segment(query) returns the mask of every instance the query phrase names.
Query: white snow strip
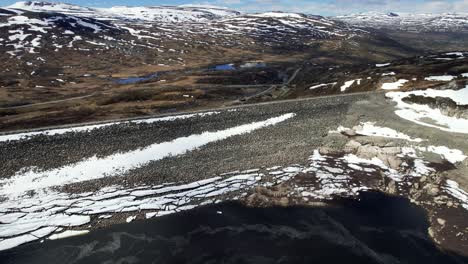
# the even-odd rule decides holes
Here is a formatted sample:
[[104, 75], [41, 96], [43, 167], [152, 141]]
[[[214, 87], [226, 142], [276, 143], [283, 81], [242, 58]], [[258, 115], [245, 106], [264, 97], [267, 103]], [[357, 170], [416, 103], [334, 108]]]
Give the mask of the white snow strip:
[[383, 161], [375, 157], [369, 160], [370, 159], [364, 159], [357, 156], [353, 154], [348, 154], [341, 158], [341, 159], [351, 164], [359, 164], [374, 165], [384, 169], [387, 169], [387, 167], [383, 162]]
[[294, 13], [273, 12], [265, 12], [267, 13], [253, 14], [250, 16], [261, 17], [266, 17], [283, 18], [302, 18], [302, 16], [300, 14]]
[[380, 68], [381, 67], [385, 67], [391, 65], [391, 63], [385, 63], [383, 64], [375, 64], [377, 65], [375, 66]]
[[112, 218], [112, 215], [102, 215], [97, 218], [101, 219], [107, 219]]
[[445, 53], [445, 55], [454, 56], [462, 57], [464, 56], [463, 52], [448, 52], [450, 53]]
[[381, 87], [381, 89], [388, 90], [393, 90], [398, 89], [406, 83], [409, 81], [405, 79], [400, 79], [396, 82], [390, 83], [383, 83]]
[[444, 75], [442, 76], [430, 76], [425, 78], [425, 80], [430, 81], [451, 81], [456, 78], [456, 76], [448, 75]]
[[420, 142], [424, 141], [420, 138], [413, 138], [403, 133], [397, 131], [393, 129], [387, 127], [383, 127], [377, 126], [372, 122], [364, 122], [366, 123], [361, 123], [361, 125], [356, 127], [355, 128], [356, 133], [367, 136], [374, 136], [390, 138], [402, 139], [415, 142]]
[[394, 72], [389, 72], [387, 73], [382, 73], [382, 76], [393, 76], [397, 74]]
[[312, 86], [308, 89], [312, 90], [324, 87], [333, 86], [337, 84], [336, 82], [332, 83], [320, 84]]
[[83, 235], [89, 233], [89, 230], [68, 230], [63, 232], [51, 235], [48, 239], [53, 240], [61, 239], [76, 236]]
[[41, 131], [14, 134], [0, 135], [0, 142], [9, 141], [25, 140], [38, 135], [44, 135], [48, 136], [61, 135], [66, 133], [89, 132], [93, 130], [102, 128], [114, 125], [129, 124], [143, 124], [141, 123], [149, 124], [158, 122], [162, 122], [173, 121], [183, 119], [187, 119], [195, 117], [203, 117], [218, 114], [221, 112], [204, 112], [206, 113], [201, 113], [181, 115], [173, 116], [158, 118], [154, 118], [137, 120], [117, 122], [113, 122], [95, 125], [91, 125], [58, 129], [53, 129]]
[[33, 167], [28, 170], [20, 171], [10, 178], [5, 178], [0, 180], [0, 193], [4, 194], [20, 194], [26, 191], [58, 186], [103, 178], [110, 175], [117, 176], [125, 173], [132, 169], [144, 166], [150, 162], [162, 159], [166, 157], [181, 155], [212, 142], [218, 141], [235, 136], [250, 133], [259, 129], [280, 123], [295, 116], [294, 112], [262, 121], [238, 126], [224, 130], [193, 135], [185, 137], [177, 138], [172, 141], [151, 145], [142, 149], [116, 154], [102, 158], [96, 156], [74, 164], [51, 170], [45, 171], [36, 171]]
[[460, 187], [458, 183], [452, 180], [447, 180], [445, 190], [450, 194], [461, 202], [462, 207], [468, 210], [468, 193], [462, 189]]

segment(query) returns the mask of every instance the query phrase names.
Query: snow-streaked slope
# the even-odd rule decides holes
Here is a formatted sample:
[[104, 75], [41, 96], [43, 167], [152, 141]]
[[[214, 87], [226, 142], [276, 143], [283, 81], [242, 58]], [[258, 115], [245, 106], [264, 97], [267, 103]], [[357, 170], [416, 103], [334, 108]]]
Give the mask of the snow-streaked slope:
[[455, 31], [468, 31], [468, 13], [446, 14], [429, 14], [389, 13], [385, 14], [383, 13], [370, 12], [366, 13], [338, 16], [334, 18], [337, 20], [343, 21], [355, 26], [385, 29], [394, 29], [412, 31]]
[[54, 12], [67, 14], [71, 15], [86, 16], [96, 16], [97, 13], [95, 9], [69, 4], [63, 3], [55, 3], [40, 1], [21, 1], [8, 6], [9, 9], [16, 9], [29, 11], [34, 12]]
[[262, 41], [269, 42], [285, 41], [293, 43], [299, 39], [303, 44], [312, 39], [326, 39], [336, 37], [345, 37], [354, 34], [354, 30], [341, 23], [338, 23], [323, 17], [317, 16], [276, 12], [268, 12], [270, 13], [248, 14], [212, 22], [208, 25], [216, 32], [217, 31], [234, 34], [243, 34], [255, 38], [261, 37]]
[[25, 12], [21, 14], [11, 14], [0, 16], [0, 50], [1, 50], [13, 56], [25, 53], [38, 53], [41, 48], [48, 47], [55, 50], [73, 46], [77, 41], [81, 41], [89, 37], [93, 39], [97, 37], [105, 39], [107, 35], [115, 35], [123, 32], [114, 25], [104, 21], [100, 21], [92, 18], [73, 16], [60, 13], [37, 13]]

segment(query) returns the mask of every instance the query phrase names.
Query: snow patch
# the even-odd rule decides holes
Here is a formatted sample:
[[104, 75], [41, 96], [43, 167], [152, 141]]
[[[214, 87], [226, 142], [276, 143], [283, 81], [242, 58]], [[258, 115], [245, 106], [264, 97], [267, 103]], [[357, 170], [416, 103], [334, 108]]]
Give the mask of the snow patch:
[[357, 82], [357, 85], [360, 85], [362, 79], [355, 79], [357, 80], [346, 81], [340, 88], [342, 93], [343, 92], [344, 92], [349, 88], [356, 82]]
[[390, 83], [384, 83], [382, 84], [381, 89], [386, 90], [393, 90], [398, 89], [406, 83], [409, 81], [405, 79], [400, 79], [396, 82]]
[[453, 164], [464, 161], [467, 157], [468, 156], [464, 155], [462, 151], [457, 149], [451, 149], [445, 146], [429, 146], [427, 147], [418, 147], [419, 150], [424, 151], [430, 152], [441, 155], [444, 159], [452, 163]]
[[130, 216], [126, 218], [126, 222], [129, 223], [135, 220], [137, 216]]
[[430, 81], [451, 81], [456, 78], [456, 76], [448, 75], [444, 75], [442, 76], [430, 76], [425, 78], [425, 80]]
[[[424, 105], [404, 102], [403, 99], [411, 95], [434, 96], [448, 97], [457, 102], [465, 104], [468, 100], [467, 93], [468, 87], [458, 91], [452, 90], [438, 90], [428, 91], [396, 92], [390, 92], [385, 95], [397, 103], [397, 109], [395, 113], [402, 118], [424, 126], [436, 128], [444, 131], [468, 134], [468, 120], [466, 119], [447, 116], [442, 113], [440, 109], [433, 109], [427, 105]], [[459, 95], [459, 97], [455, 97], [454, 95]]]
[[420, 138], [413, 138], [403, 133], [397, 131], [393, 129], [386, 127], [384, 127], [376, 126], [374, 122], [365, 122], [355, 128], [356, 133], [367, 136], [374, 136], [390, 138], [402, 139], [415, 142], [421, 142], [424, 141]]
[[381, 67], [385, 67], [391, 65], [391, 63], [385, 63], [381, 64], [376, 64], [375, 66], [380, 68]]

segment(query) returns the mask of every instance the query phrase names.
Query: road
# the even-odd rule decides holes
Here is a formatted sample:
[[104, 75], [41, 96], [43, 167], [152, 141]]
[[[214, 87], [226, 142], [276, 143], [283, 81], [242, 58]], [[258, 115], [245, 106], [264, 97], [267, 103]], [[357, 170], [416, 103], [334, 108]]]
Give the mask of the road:
[[93, 96], [97, 95], [97, 92], [94, 93], [86, 95], [73, 97], [64, 99], [48, 101], [45, 102], [35, 103], [23, 105], [8, 107], [0, 107], [0, 110], [10, 110], [26, 108], [45, 105], [54, 104], [78, 100], [89, 98]]
[[140, 117], [128, 118], [112, 119], [101, 121], [86, 122], [80, 123], [70, 124], [58, 126], [46, 126], [38, 128], [22, 130], [15, 130], [3, 132], [0, 132], [0, 135], [23, 133], [53, 129], [76, 127], [82, 126], [103, 124], [115, 122], [122, 122], [136, 120], [167, 117], [173, 116], [207, 112], [214, 111], [219, 111], [253, 107], [269, 105], [273, 105], [285, 103], [307, 101], [322, 100], [328, 98], [335, 98], [353, 96], [363, 95], [365, 96], [373, 94], [382, 94], [386, 91], [381, 90], [379, 91], [359, 92], [351, 94], [347, 93], [308, 97], [280, 100], [269, 101], [257, 103], [248, 103], [232, 105], [226, 105], [221, 107], [201, 110], [189, 111], [182, 111], [174, 113], [169, 113]]

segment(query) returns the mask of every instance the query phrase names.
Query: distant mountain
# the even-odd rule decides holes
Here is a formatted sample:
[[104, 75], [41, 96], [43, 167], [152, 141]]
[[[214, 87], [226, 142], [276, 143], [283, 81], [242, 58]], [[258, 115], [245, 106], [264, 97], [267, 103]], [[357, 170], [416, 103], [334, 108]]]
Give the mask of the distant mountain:
[[224, 9], [192, 6], [176, 7], [172, 6], [152, 7], [133, 7], [120, 6], [104, 9], [98, 9], [105, 14], [110, 14], [113, 16], [122, 17], [127, 19], [131, 19], [147, 21], [156, 21], [169, 23], [186, 22], [200, 22], [218, 19], [240, 15], [240, 12]]
[[[391, 39], [381, 32], [370, 32], [360, 29], [361, 24], [347, 23], [342, 20], [313, 15], [279, 12], [253, 13], [243, 13], [219, 7], [205, 6], [122, 7], [100, 8], [90, 8], [68, 4], [31, 1], [18, 3], [0, 9], [0, 59], [5, 66], [0, 73], [0, 87], [9, 87], [15, 91], [16, 87], [61, 87], [72, 82], [78, 85], [84, 83], [88, 84], [91, 72], [97, 76], [102, 85], [115, 85], [108, 77], [117, 72], [150, 67], [147, 71], [154, 71], [153, 67], [204, 67], [211, 64], [243, 60], [261, 60], [265, 57], [278, 57], [281, 61], [300, 54], [322, 56], [329, 53], [331, 57], [339, 56], [348, 57], [355, 56], [363, 60], [368, 60], [361, 54], [371, 54], [374, 58], [400, 56], [413, 53], [414, 49]], [[402, 17], [388, 14], [386, 19], [393, 20]], [[99, 85], [93, 82], [89, 85]]]
[[84, 16], [97, 16], [98, 11], [95, 9], [69, 4], [63, 3], [55, 3], [40, 1], [22, 1], [6, 7], [6, 8], [11, 9], [24, 10], [34, 12], [55, 12], [67, 14], [71, 15]]
[[468, 32], [468, 13], [454, 14], [423, 14], [393, 13], [383, 13], [369, 12], [365, 13], [340, 16], [335, 17], [334, 19], [348, 23], [354, 26], [381, 29], [389, 29], [422, 32], [462, 32], [460, 31]]
[[270, 47], [287, 45], [291, 48], [305, 45], [312, 40], [338, 38], [344, 38], [357, 32], [343, 23], [334, 21], [323, 17], [292, 13], [273, 12], [254, 14], [246, 14], [226, 9], [202, 6], [165, 7], [115, 7], [103, 9], [96, 9], [67, 4], [30, 1], [17, 3], [0, 10], [0, 49], [5, 55], [20, 56], [25, 53], [40, 54], [44, 51], [58, 52], [64, 50], [86, 51], [100, 49], [128, 50], [136, 48], [156, 51], [162, 53], [175, 50], [166, 48], [168, 42], [181, 42], [176, 48], [183, 48], [188, 43], [205, 46], [214, 44], [220, 47], [243, 47], [256, 46]]
[[312, 39], [344, 38], [356, 31], [342, 23], [337, 22], [320, 16], [316, 16], [294, 13], [272, 12], [267, 13], [247, 14], [212, 22], [209, 26], [215, 27], [219, 30], [229, 30], [239, 34], [241, 33], [247, 36], [267, 42], [286, 42], [291, 44], [298, 43], [306, 43]]

